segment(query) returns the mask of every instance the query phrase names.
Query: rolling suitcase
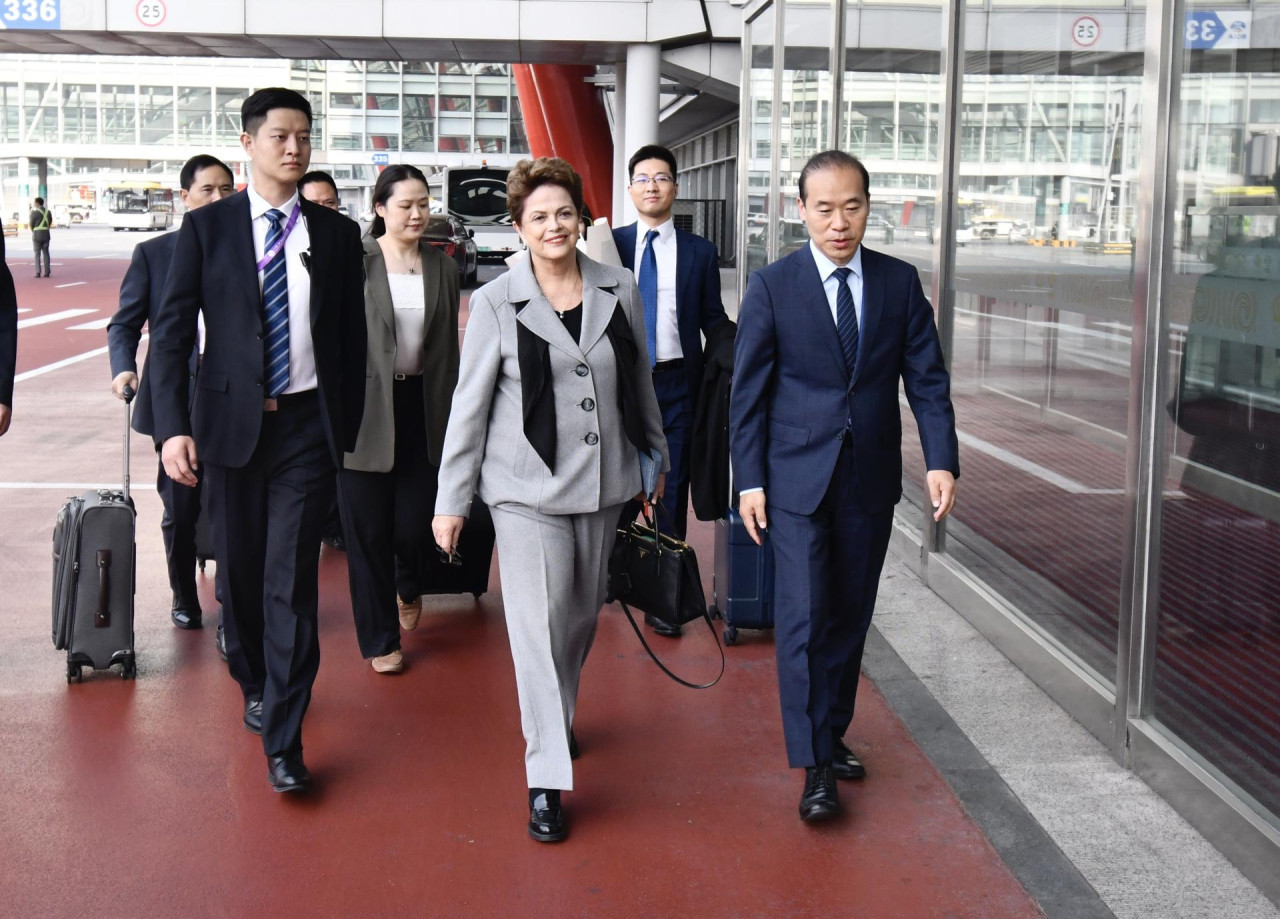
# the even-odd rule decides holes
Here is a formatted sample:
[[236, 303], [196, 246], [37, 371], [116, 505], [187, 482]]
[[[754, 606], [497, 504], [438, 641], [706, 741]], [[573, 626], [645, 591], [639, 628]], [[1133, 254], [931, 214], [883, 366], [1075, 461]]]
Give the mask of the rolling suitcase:
[[439, 558], [438, 553], [432, 555], [427, 575], [423, 580], [424, 594], [443, 594], [470, 593], [477, 599], [487, 591], [495, 541], [495, 532], [488, 507], [476, 495], [473, 499], [469, 516], [459, 538], [457, 553], [462, 559], [461, 565], [448, 564]]
[[774, 561], [772, 548], [767, 534], [763, 546], [757, 546], [748, 534], [736, 507], [731, 507], [727, 516], [716, 521], [711, 615], [723, 617], [726, 627], [722, 635], [726, 645], [737, 644], [739, 629], [772, 629], [774, 624]]
[[135, 542], [136, 512], [129, 492], [130, 406], [134, 391], [126, 389], [122, 492], [101, 489], [70, 498], [57, 515], [53, 536], [52, 638], [56, 650], [66, 650], [66, 674], [68, 683], [80, 682], [84, 665], [97, 670], [119, 664], [122, 679], [136, 678], [136, 666], [133, 623], [136, 568]]

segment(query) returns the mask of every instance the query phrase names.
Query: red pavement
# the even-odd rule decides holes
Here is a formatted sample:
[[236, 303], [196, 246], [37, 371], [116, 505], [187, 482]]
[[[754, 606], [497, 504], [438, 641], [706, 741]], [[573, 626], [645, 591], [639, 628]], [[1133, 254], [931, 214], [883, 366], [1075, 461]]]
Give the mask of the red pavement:
[[[260, 742], [240, 725], [240, 698], [213, 646], [213, 629], [182, 633], [169, 625], [157, 495], [139, 490], [138, 681], [101, 673], [74, 687], [65, 684], [62, 656], [49, 645], [49, 533], [67, 489], [3, 488], [4, 482], [110, 483], [118, 478], [119, 404], [107, 394], [108, 362], [99, 356], [18, 384], [13, 431], [0, 441], [0, 876], [0, 916], [259, 917], [381, 916], [802, 917], [866, 916], [887, 919], [1037, 917], [1040, 913], [872, 686], [866, 686], [851, 741], [872, 773], [863, 783], [842, 783], [847, 815], [823, 827], [802, 826], [795, 812], [801, 781], [785, 764], [771, 640], [751, 635], [731, 650], [723, 682], [698, 694], [668, 682], [646, 658], [617, 609], [607, 608], [584, 677], [577, 729], [583, 752], [576, 769], [578, 789], [565, 797], [573, 835], [561, 846], [538, 845], [526, 837], [522, 739], [498, 585], [477, 604], [468, 597], [432, 599], [419, 630], [406, 636], [407, 673], [377, 676], [358, 655], [347, 597], [344, 556], [326, 550], [322, 562], [321, 606], [323, 662], [305, 729], [307, 759], [319, 783], [317, 793], [300, 800], [271, 793]], [[70, 262], [53, 280], [91, 282], [53, 293], [20, 275], [20, 302], [37, 314], [112, 300], [123, 261]], [[103, 333], [70, 333], [53, 323], [20, 334], [20, 371], [102, 346]], [[716, 663], [709, 636], [691, 629], [686, 639], [661, 645], [680, 669], [698, 676]], [[134, 439], [134, 481], [151, 480], [155, 459], [148, 442]], [[710, 589], [710, 526], [697, 523], [692, 536]], [[202, 597], [210, 621], [215, 608], [211, 578], [203, 578]]]

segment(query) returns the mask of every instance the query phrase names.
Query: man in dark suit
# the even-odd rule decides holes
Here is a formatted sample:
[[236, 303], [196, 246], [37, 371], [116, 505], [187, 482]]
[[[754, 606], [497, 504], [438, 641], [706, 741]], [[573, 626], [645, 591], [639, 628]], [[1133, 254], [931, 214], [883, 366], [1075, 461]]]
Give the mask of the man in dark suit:
[[912, 265], [861, 246], [869, 211], [868, 175], [862, 163], [839, 150], [811, 157], [799, 176], [799, 209], [810, 234], [810, 244], [752, 275], [740, 308], [730, 417], [732, 462], [744, 525], [759, 545], [767, 525], [775, 560], [776, 654], [788, 764], [807, 771], [799, 812], [804, 821], [826, 820], [840, 812], [835, 778], [862, 778], [866, 770], [842, 740], [853, 715], [860, 663], [901, 487], [900, 379], [919, 428], [935, 521], [947, 516], [955, 501], [958, 452], [949, 381], [930, 305]]
[[[702, 337], [728, 320], [722, 304], [717, 250], [710, 241], [675, 227], [671, 214], [678, 194], [675, 156], [668, 148], [648, 144], [635, 152], [628, 163], [629, 191], [640, 221], [615, 229], [614, 237], [623, 266], [635, 272], [644, 305], [654, 389], [660, 404], [671, 463], [658, 521], [661, 530], [683, 540], [686, 530], [693, 418], [703, 374]], [[679, 635], [680, 627], [646, 614], [645, 622], [661, 635]], [[633, 501], [624, 508], [622, 526], [634, 519], [640, 506]]]
[[0, 233], [0, 437], [6, 433], [10, 425], [12, 413], [12, 400], [16, 363], [17, 331], [17, 302], [14, 282], [6, 260], [4, 238]]
[[[312, 783], [303, 760], [301, 728], [319, 661], [317, 622], [319, 532], [334, 492], [337, 462], [354, 447], [363, 408], [366, 339], [361, 244], [356, 223], [301, 198], [296, 187], [310, 160], [311, 109], [305, 98], [292, 90], [273, 88], [256, 91], [242, 104], [242, 145], [253, 163], [250, 188], [188, 214], [179, 233], [168, 283], [151, 342], [152, 401], [165, 471], [178, 482], [194, 487], [200, 462], [217, 499], [210, 506], [230, 670], [244, 691], [246, 728], [262, 735], [270, 782], [277, 791], [303, 791]], [[206, 339], [193, 407], [187, 412], [188, 361], [202, 315]]]
[[[122, 400], [126, 386], [135, 393], [132, 428], [143, 435], [154, 435], [150, 374], [144, 371], [140, 385], [136, 357], [143, 327], [147, 322], [154, 326], [160, 306], [178, 234], [168, 233], [138, 244], [121, 285], [119, 306], [107, 328], [109, 355], [113, 378], [110, 390]], [[202, 615], [195, 582], [196, 549], [195, 532], [200, 510], [200, 489], [181, 486], [165, 473], [163, 465], [159, 463], [157, 487], [164, 509], [161, 523], [172, 593], [171, 620], [181, 629], [201, 629]], [[180, 173], [180, 194], [188, 212], [234, 193], [234, 178], [229, 168], [220, 160], [206, 153], [188, 159]], [[189, 361], [189, 382], [194, 379], [198, 354], [194, 348]], [[161, 443], [155, 442], [158, 456]]]

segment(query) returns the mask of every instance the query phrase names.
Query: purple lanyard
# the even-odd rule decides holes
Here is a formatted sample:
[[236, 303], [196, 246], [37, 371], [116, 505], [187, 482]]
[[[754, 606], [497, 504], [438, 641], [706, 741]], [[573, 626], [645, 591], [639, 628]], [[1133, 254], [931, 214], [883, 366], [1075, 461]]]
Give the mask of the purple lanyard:
[[298, 219], [300, 212], [300, 201], [296, 201], [288, 222], [284, 228], [281, 236], [257, 263], [257, 271], [264, 271], [282, 250]]

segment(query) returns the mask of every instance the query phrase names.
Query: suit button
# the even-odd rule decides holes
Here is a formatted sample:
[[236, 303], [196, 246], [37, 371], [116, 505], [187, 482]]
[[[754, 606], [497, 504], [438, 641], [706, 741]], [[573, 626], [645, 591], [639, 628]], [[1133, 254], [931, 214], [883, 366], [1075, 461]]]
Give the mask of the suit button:
[[589, 369], [587, 365], [583, 364], [578, 364], [574, 369], [575, 374], [580, 377], [584, 377], [588, 375]]
[[256, 385], [260, 387], [263, 385], [263, 381], [259, 378], [256, 382]]
[[845, 431], [842, 431], [837, 434], [835, 439], [838, 441], [842, 441], [845, 435]]
[[256, 337], [257, 341], [262, 341], [263, 339], [263, 335], [259, 333]]
[[580, 407], [585, 411], [589, 412], [594, 410], [595, 406], [594, 400], [589, 397], [583, 400], [580, 404]]
[[595, 432], [591, 432], [586, 435], [584, 439], [587, 444], [591, 446], [595, 446], [599, 440], [598, 436]]

